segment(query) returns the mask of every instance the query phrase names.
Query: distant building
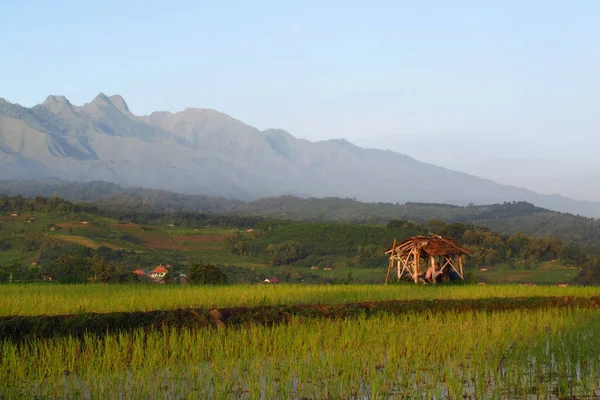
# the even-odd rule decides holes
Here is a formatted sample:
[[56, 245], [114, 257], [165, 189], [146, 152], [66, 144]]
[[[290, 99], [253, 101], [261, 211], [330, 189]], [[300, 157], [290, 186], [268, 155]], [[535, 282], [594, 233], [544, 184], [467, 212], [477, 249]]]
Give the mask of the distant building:
[[133, 275], [134, 274], [139, 277], [144, 276], [145, 274], [144, 270], [138, 269], [137, 269], [133, 271]]
[[280, 282], [277, 278], [273, 277], [272, 278], [268, 278], [263, 281], [264, 283], [279, 284]]
[[151, 278], [156, 279], [160, 279], [164, 278], [168, 271], [166, 268], [161, 265], [160, 265], [154, 269], [149, 275]]
[[41, 279], [44, 281], [52, 281], [52, 276], [50, 274], [44, 273], [45, 274], [41, 274]]

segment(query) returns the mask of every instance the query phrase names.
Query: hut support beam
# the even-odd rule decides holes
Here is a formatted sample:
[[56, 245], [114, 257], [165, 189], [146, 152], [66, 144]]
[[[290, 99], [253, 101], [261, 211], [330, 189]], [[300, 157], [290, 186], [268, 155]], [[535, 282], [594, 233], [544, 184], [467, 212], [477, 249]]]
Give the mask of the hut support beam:
[[390, 257], [389, 264], [388, 262], [388, 267], [385, 281], [385, 285], [387, 285], [390, 273], [390, 271], [392, 267], [394, 260], [394, 258], [393, 253]]

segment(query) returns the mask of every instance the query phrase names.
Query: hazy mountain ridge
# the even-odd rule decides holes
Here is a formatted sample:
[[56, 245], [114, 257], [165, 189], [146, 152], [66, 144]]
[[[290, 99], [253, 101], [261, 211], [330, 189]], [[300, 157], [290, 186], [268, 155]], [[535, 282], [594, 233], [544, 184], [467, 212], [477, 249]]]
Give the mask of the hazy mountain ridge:
[[450, 203], [458, 205], [499, 203], [507, 201], [527, 201], [546, 208], [595, 217], [600, 216], [600, 203], [577, 201], [558, 196], [539, 195], [527, 190], [498, 184], [494, 182], [418, 161], [408, 156], [389, 151], [360, 148], [343, 139], [315, 142], [299, 139], [282, 130], [261, 131], [215, 110], [189, 108], [177, 113], [155, 112], [147, 116], [137, 116], [131, 113], [125, 100], [120, 95], [108, 96], [101, 93], [84, 106], [74, 106], [64, 96], [49, 96], [44, 103], [30, 109], [0, 100], [0, 179], [57, 177], [64, 180], [83, 181], [104, 180], [128, 186], [150, 187], [187, 193], [219, 196], [247, 200], [289, 194], [305, 197], [354, 197], [366, 201]]

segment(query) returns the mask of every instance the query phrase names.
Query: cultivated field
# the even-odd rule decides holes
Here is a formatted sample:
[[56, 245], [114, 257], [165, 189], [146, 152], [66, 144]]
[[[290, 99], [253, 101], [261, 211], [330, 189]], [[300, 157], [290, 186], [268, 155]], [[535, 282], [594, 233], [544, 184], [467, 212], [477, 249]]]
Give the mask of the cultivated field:
[[[30, 329], [27, 338], [7, 334], [0, 342], [0, 399], [45, 398], [232, 398], [349, 399], [376, 398], [471, 399], [494, 398], [576, 398], [599, 395], [600, 359], [600, 313], [596, 310], [600, 288], [590, 287], [457, 286], [373, 285], [236, 285], [213, 287], [154, 285], [74, 285], [34, 284], [0, 286], [0, 324], [25, 323]], [[138, 325], [127, 323], [130, 313], [102, 321], [88, 312], [105, 313], [198, 308], [266, 306], [228, 319], [215, 310], [188, 314], [200, 323], [188, 325], [180, 312], [154, 314]], [[370, 305], [357, 307], [357, 303], [389, 300], [406, 300], [400, 313], [386, 305], [375, 312], [369, 312]], [[42, 315], [76, 314], [69, 320], [59, 321]], [[436, 305], [455, 301], [468, 307], [448, 309]], [[301, 304], [284, 312], [269, 306]], [[347, 303], [343, 308], [326, 308], [325, 304]], [[540, 306], [541, 298], [553, 298], [555, 302]], [[574, 298], [591, 302], [566, 304]], [[44, 337], [35, 335], [36, 329], [44, 330]], [[130, 316], [140, 322], [139, 312]], [[117, 328], [105, 325], [112, 320]]]
[[600, 339], [600, 313], [594, 310], [572, 309], [546, 309], [533, 311], [484, 312], [389, 315], [332, 320], [292, 318], [289, 323], [271, 326], [251, 325], [242, 327], [156, 330], [78, 338], [60, 337], [30, 341], [20, 344], [4, 342], [1, 349], [0, 372], [0, 399], [40, 398], [117, 398], [132, 399], [155, 398], [343, 399], [382, 398], [456, 399], [513, 398], [590, 398], [598, 394]]
[[394, 285], [237, 285], [218, 286], [168, 285], [145, 285], [141, 284], [121, 285], [92, 285], [86, 284], [68, 285], [40, 284], [0, 285], [0, 316], [31, 315], [55, 315], [94, 312], [104, 313], [180, 309], [178, 308], [191, 308], [241, 307], [288, 304], [330, 304], [393, 300], [472, 299], [528, 297], [562, 297], [566, 296], [587, 297], [600, 296], [600, 287], [567, 287], [545, 286], [530, 287], [510, 285], [497, 285], [481, 286], [467, 285], [455, 286], [449, 285], [427, 286], [410, 284]]

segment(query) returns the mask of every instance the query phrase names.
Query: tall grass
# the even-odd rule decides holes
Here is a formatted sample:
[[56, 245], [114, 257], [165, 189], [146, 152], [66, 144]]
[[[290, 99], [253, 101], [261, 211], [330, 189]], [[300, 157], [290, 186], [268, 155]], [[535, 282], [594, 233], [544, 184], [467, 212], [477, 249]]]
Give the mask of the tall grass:
[[600, 344], [600, 314], [588, 310], [549, 309], [528, 312], [423, 314], [413, 314], [329, 321], [296, 319], [290, 324], [270, 327], [254, 326], [241, 328], [185, 330], [165, 329], [161, 331], [108, 335], [101, 338], [89, 336], [82, 339], [62, 338], [35, 341], [20, 345], [4, 342], [0, 354], [0, 398], [10, 399], [31, 398], [211, 398], [285, 399], [314, 398], [324, 399], [377, 398], [564, 398], [574, 395], [593, 395], [598, 383]]
[[13, 315], [57, 315], [84, 312], [115, 312], [161, 310], [184, 308], [205, 308], [310, 303], [330, 304], [366, 301], [379, 301], [397, 299], [449, 299], [534, 296], [573, 296], [588, 297], [600, 295], [600, 287], [545, 287], [495, 286], [466, 286], [364, 285], [236, 285], [216, 287], [154, 285], [74, 285], [30, 284], [28, 285], [0, 285], [0, 316]]

